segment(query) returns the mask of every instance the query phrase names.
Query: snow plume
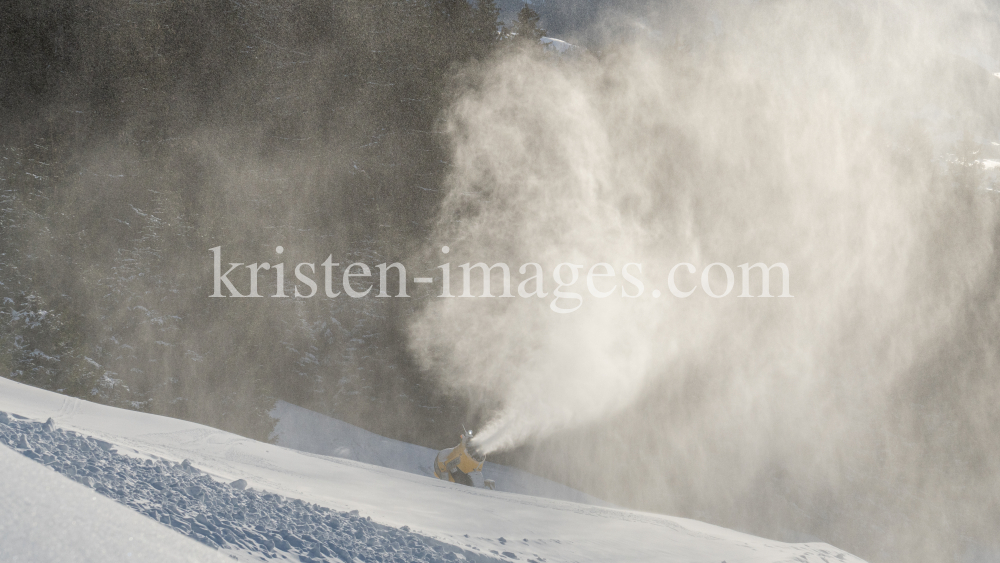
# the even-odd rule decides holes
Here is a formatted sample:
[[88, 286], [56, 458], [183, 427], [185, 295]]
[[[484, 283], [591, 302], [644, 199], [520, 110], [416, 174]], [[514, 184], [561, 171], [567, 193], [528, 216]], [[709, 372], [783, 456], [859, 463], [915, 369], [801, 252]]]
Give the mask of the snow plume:
[[[997, 446], [984, 442], [1000, 425], [989, 404], [998, 397], [995, 335], [999, 326], [996, 199], [962, 146], [997, 139], [996, 69], [977, 66], [965, 53], [997, 53], [995, 32], [977, 6], [855, 2], [822, 5], [808, 2], [756, 3], [686, 9], [680, 23], [662, 12], [643, 19], [648, 34], [592, 57], [561, 58], [528, 51], [508, 54], [464, 77], [446, 123], [454, 149], [448, 191], [428, 254], [452, 263], [509, 263], [516, 286], [520, 264], [537, 261], [545, 270], [545, 299], [431, 299], [410, 326], [411, 348], [444, 387], [477, 403], [489, 419], [477, 439], [484, 452], [536, 447], [536, 467], [619, 502], [679, 512], [772, 535], [807, 529], [881, 560], [933, 560], [960, 552], [940, 537], [990, 538], [982, 522], [998, 517], [996, 487], [983, 488], [1000, 467]], [[787, 264], [792, 298], [742, 297], [741, 263]], [[696, 286], [709, 263], [727, 264], [736, 273], [733, 292], [716, 300], [699, 288], [683, 300], [668, 292], [669, 269], [686, 261], [697, 271], [676, 273], [681, 291]], [[550, 309], [553, 267], [564, 262], [585, 265], [574, 289], [585, 298], [580, 310], [561, 316]], [[586, 269], [599, 261], [614, 265], [618, 290], [608, 298], [592, 298], [585, 284]], [[641, 262], [644, 294], [637, 298], [620, 297], [623, 265]], [[718, 294], [727, 283], [718, 265], [707, 279]], [[948, 473], [968, 488], [943, 487]], [[780, 274], [771, 276], [771, 295], [780, 294]]]

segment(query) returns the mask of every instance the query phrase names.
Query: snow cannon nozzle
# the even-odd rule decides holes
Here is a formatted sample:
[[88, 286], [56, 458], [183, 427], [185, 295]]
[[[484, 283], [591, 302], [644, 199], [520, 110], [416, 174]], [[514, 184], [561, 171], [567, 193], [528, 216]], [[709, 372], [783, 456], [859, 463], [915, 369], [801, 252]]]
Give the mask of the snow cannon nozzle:
[[468, 453], [475, 461], [480, 462], [485, 461], [485, 456], [471, 441], [467, 443], [466, 449]]
[[462, 441], [469, 456], [478, 462], [483, 462], [485, 459], [485, 455], [473, 442], [474, 433], [470, 430], [467, 430], [463, 424], [462, 428], [463, 430]]

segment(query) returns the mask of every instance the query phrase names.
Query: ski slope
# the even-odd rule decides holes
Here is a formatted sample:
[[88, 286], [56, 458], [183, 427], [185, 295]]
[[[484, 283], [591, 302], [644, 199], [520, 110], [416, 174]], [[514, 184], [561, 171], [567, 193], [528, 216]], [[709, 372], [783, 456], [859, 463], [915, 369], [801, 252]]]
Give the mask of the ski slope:
[[[438, 450], [395, 440], [378, 435], [347, 423], [279, 400], [270, 415], [278, 421], [270, 438], [279, 445], [302, 451], [352, 460], [433, 478], [433, 461], [438, 454]], [[590, 495], [564, 485], [508, 466], [492, 463], [487, 458], [483, 471], [484, 478], [495, 480], [497, 490], [527, 495], [601, 506], [611, 505]], [[459, 432], [456, 430], [454, 444], [442, 444], [442, 447], [454, 447], [459, 441]]]
[[213, 550], [187, 538], [162, 525], [52, 471], [46, 467], [5, 447], [0, 446], [0, 561], [7, 563], [138, 561], [180, 563], [233, 561]]
[[[405, 552], [407, 560], [438, 561], [463, 559], [489, 561], [581, 562], [629, 561], [711, 563], [797, 562], [801, 563], [860, 562], [856, 557], [823, 543], [790, 544], [764, 539], [691, 520], [660, 515], [460, 486], [404, 471], [262, 443], [194, 423], [88, 403], [0, 378], [0, 411], [21, 416], [18, 428], [36, 427], [51, 418], [59, 436], [74, 436], [72, 443], [106, 441], [108, 450], [98, 455], [135, 470], [127, 479], [123, 470], [109, 471], [118, 495], [130, 486], [151, 491], [150, 483], [135, 480], [152, 466], [177, 475], [187, 470], [206, 487], [230, 498], [229, 482], [245, 479], [248, 495], [274, 500], [287, 514], [270, 514], [272, 520], [303, 518], [303, 504], [313, 515], [324, 514], [396, 539], [404, 533], [426, 538], [422, 545], [438, 547], [383, 551], [368, 560], [395, 561]], [[225, 561], [218, 551], [205, 547], [147, 516], [127, 508], [9, 448], [0, 445], [0, 502], [0, 559], [7, 561]], [[336, 555], [315, 560], [291, 550], [276, 549], [270, 553], [277, 559], [338, 561]], [[221, 552], [252, 561], [254, 554]]]

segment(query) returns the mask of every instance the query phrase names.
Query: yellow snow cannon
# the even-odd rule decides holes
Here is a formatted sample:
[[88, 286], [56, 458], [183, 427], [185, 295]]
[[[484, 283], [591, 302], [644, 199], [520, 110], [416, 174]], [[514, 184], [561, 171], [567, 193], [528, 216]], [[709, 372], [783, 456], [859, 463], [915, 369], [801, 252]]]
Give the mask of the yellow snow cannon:
[[477, 450], [471, 441], [473, 433], [463, 429], [459, 444], [453, 448], [447, 448], [440, 451], [435, 459], [434, 470], [435, 476], [440, 479], [469, 486], [495, 489], [493, 480], [484, 480], [482, 472], [485, 456]]

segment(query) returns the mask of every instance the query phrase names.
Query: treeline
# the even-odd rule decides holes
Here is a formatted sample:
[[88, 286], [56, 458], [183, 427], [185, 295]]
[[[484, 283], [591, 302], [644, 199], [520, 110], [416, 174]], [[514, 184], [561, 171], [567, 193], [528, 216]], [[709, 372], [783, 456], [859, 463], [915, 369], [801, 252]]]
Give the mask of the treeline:
[[330, 300], [321, 304], [278, 300], [248, 303], [211, 299], [211, 246], [267, 260], [278, 243], [289, 249], [285, 257], [327, 255], [371, 263], [401, 260], [421, 244], [435, 217], [448, 154], [438, 130], [453, 74], [486, 58], [512, 37], [530, 37], [539, 32], [537, 14], [522, 13], [517, 36], [502, 27], [494, 0], [480, 0], [474, 7], [463, 0], [282, 0], [263, 2], [212, 0], [142, 3], [119, 0], [14, 0], [0, 4], [0, 115], [3, 121], [0, 177], [0, 375], [48, 389], [103, 402], [196, 421], [265, 439], [273, 423], [266, 413], [279, 397], [400, 438], [427, 443], [452, 434], [465, 415], [463, 407], [434, 394], [408, 359], [401, 328], [411, 305], [378, 300]]

